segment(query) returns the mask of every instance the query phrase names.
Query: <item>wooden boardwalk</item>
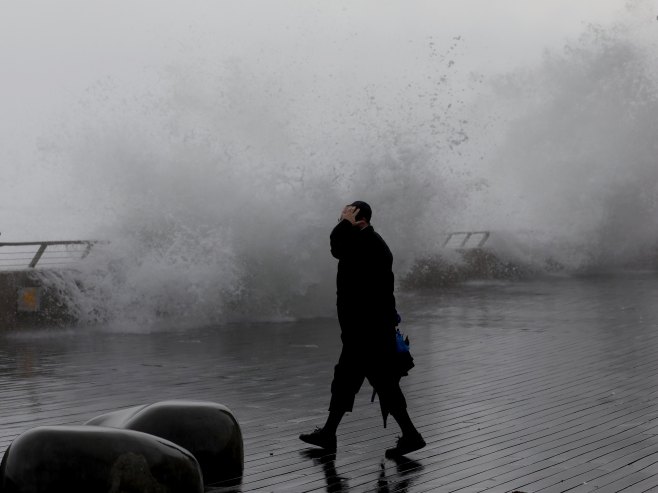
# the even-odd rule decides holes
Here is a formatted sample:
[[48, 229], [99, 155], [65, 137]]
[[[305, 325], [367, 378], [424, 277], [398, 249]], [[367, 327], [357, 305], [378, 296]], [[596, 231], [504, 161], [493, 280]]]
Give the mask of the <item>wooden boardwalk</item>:
[[358, 397], [354, 413], [347, 416], [339, 431], [338, 453], [330, 456], [308, 447], [296, 438], [324, 422], [334, 362], [340, 350], [336, 321], [325, 319], [292, 323], [232, 325], [225, 327], [126, 335], [92, 328], [0, 334], [0, 452], [21, 432], [38, 425], [78, 424], [109, 410], [168, 399], [214, 400], [231, 408], [240, 422], [245, 440], [245, 474], [239, 487], [217, 487], [210, 491], [447, 492], [540, 492], [644, 492], [658, 489], [658, 280], [643, 275], [637, 278], [480, 286], [399, 296], [406, 332], [410, 335], [417, 366], [402, 382], [412, 417], [429, 445], [399, 462], [384, 459], [384, 449], [393, 445], [398, 429], [393, 420], [383, 430], [377, 402], [371, 405], [367, 383]]

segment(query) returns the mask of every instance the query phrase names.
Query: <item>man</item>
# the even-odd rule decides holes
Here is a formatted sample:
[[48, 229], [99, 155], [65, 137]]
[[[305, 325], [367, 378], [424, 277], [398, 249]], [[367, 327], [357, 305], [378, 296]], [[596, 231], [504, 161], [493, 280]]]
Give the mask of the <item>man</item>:
[[395, 305], [394, 288], [394, 276], [392, 270], [393, 257], [386, 243], [370, 224], [372, 210], [366, 202], [356, 201], [343, 209], [339, 223], [330, 234], [331, 254], [338, 259], [337, 288], [337, 308], [343, 346], [334, 374], [328, 418], [324, 426], [309, 434], [299, 435], [302, 441], [335, 452], [337, 445], [336, 432], [341, 420], [346, 412], [352, 412], [354, 399], [366, 377], [379, 396], [383, 410], [390, 412], [401, 428], [402, 434], [395, 447], [386, 450], [386, 457], [394, 458], [419, 449], [425, 446], [425, 442], [412, 423], [406, 409], [406, 402], [399, 385], [399, 377], [394, 364], [396, 356], [396, 337], [395, 328], [399, 321]]

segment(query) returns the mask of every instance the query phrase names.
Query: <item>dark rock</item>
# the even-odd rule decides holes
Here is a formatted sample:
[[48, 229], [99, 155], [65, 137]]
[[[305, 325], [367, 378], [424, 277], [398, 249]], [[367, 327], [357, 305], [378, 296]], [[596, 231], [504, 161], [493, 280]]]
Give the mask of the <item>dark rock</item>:
[[210, 402], [183, 401], [167, 401], [125, 409], [96, 417], [86, 423], [88, 425], [98, 425], [139, 431], [151, 434], [171, 441], [190, 451], [196, 458], [200, 465], [205, 483], [210, 484], [242, 477], [244, 462], [243, 440], [239, 424], [229, 409], [222, 405]]
[[0, 465], [0, 492], [5, 493], [51, 493], [55, 492], [78, 493], [203, 493], [203, 481], [199, 465], [194, 457], [182, 447], [158, 437], [134, 431], [100, 427], [78, 426], [35, 427], [15, 439], [6, 451]]

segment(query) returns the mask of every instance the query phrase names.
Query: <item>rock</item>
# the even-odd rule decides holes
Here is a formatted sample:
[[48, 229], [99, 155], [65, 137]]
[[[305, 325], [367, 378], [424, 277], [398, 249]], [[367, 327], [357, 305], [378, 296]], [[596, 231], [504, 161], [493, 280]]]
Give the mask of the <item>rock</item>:
[[243, 441], [239, 424], [229, 409], [222, 405], [210, 402], [180, 401], [173, 400], [135, 407], [113, 412], [96, 417], [85, 423], [89, 425], [98, 425], [133, 430], [151, 434], [173, 442], [191, 452], [196, 458], [200, 465], [206, 485], [229, 480], [239, 480], [243, 474], [244, 460]]
[[55, 492], [78, 493], [203, 493], [203, 481], [199, 464], [190, 452], [177, 445], [159, 437], [135, 431], [101, 427], [77, 426], [53, 426], [34, 428], [17, 437], [6, 451], [0, 465], [0, 492], [5, 493], [51, 493]]

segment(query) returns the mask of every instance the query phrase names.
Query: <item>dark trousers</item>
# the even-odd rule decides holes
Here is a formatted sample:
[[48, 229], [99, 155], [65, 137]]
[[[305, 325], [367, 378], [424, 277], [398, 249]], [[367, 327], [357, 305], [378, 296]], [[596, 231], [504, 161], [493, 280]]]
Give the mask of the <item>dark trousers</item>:
[[341, 323], [343, 346], [338, 362], [335, 367], [333, 380], [331, 386], [331, 398], [329, 410], [347, 412], [352, 411], [355, 398], [366, 378], [376, 391], [379, 397], [382, 408], [393, 412], [398, 409], [406, 409], [406, 401], [399, 385], [400, 376], [397, 374], [394, 363], [395, 353], [395, 331], [393, 327], [387, 328], [377, 324], [372, 331], [367, 330], [372, 324], [358, 327], [338, 316]]

